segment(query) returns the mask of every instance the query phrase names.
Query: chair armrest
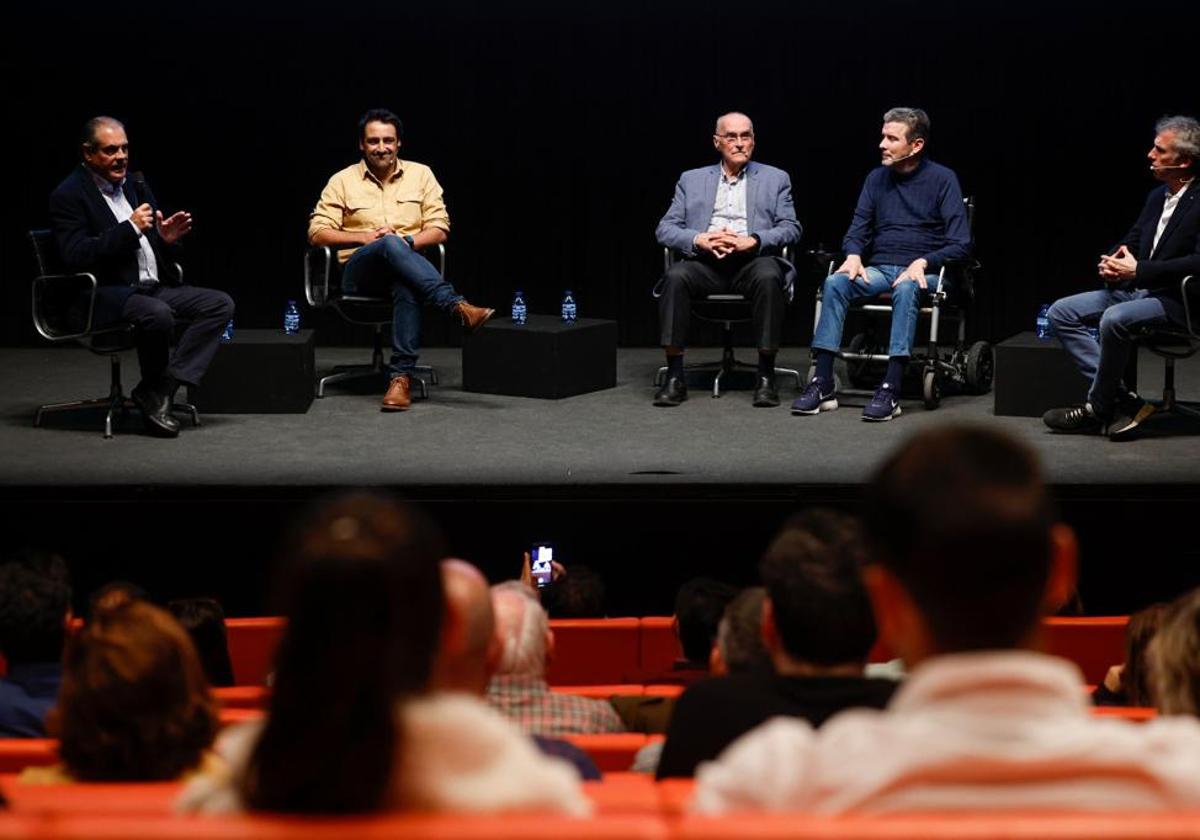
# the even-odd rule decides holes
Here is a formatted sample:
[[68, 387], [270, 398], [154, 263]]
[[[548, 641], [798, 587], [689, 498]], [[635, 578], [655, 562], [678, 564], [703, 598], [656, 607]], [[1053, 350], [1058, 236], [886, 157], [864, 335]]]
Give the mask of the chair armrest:
[[[92, 333], [92, 329], [96, 292], [98, 285], [95, 275], [86, 272], [40, 275], [33, 280], [32, 315], [35, 326], [40, 335], [51, 341], [62, 341], [83, 338]], [[87, 306], [86, 317], [82, 332], [62, 332], [56, 329], [47, 317], [45, 302], [48, 295], [53, 293], [68, 294], [70, 282], [84, 287], [80, 290], [87, 294]], [[87, 281], [86, 285], [78, 283], [81, 279]], [[66, 290], [53, 290], [57, 286]]]
[[318, 308], [327, 305], [330, 298], [330, 283], [332, 268], [336, 252], [344, 249], [332, 246], [310, 246], [306, 251], [304, 259], [304, 288], [306, 301], [311, 307]]
[[1200, 338], [1200, 334], [1197, 333], [1197, 326], [1193, 320], [1189, 295], [1195, 297], [1200, 304], [1200, 278], [1192, 274], [1183, 278], [1180, 285], [1181, 294], [1185, 315], [1185, 325], [1189, 334], [1195, 338]]

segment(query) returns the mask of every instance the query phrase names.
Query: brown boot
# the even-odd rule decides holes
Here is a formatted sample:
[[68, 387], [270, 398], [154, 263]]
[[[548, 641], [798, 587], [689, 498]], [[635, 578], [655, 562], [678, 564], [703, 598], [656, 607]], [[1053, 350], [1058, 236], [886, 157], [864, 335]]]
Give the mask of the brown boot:
[[458, 314], [465, 329], [469, 332], [475, 332], [494, 314], [495, 310], [491, 308], [473, 306], [465, 300], [461, 300], [455, 305], [454, 309]]
[[392, 378], [389, 388], [382, 402], [381, 411], [405, 411], [411, 406], [410, 389], [410, 378], [406, 375], [400, 375]]

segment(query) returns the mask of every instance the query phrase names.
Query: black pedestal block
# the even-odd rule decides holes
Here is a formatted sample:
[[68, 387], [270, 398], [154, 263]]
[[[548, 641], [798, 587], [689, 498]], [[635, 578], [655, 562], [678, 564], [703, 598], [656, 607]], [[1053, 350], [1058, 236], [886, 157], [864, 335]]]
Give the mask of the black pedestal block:
[[188, 388], [189, 399], [201, 413], [306, 413], [313, 401], [315, 370], [314, 353], [315, 339], [313, 330], [303, 330], [291, 336], [281, 330], [235, 329], [233, 340], [221, 344], [200, 386]]
[[556, 317], [544, 315], [529, 315], [526, 325], [515, 325], [507, 318], [493, 318], [478, 332], [465, 338], [463, 349], [463, 386], [465, 391], [551, 399], [556, 399], [613, 387], [616, 383], [616, 360], [617, 326], [616, 321], [597, 319], [582, 319], [566, 324]]
[[1079, 371], [1070, 357], [1062, 348], [1057, 339], [1039, 340], [1033, 332], [1023, 332], [995, 345], [994, 414], [1006, 416], [1041, 416], [1047, 409], [1083, 404], [1090, 384]]

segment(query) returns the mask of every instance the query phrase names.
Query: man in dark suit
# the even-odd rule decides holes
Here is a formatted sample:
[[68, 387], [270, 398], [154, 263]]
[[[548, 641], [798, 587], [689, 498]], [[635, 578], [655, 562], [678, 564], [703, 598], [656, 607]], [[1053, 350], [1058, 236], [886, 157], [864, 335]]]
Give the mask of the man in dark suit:
[[[1153, 147], [1148, 154], [1152, 175], [1163, 184], [1151, 192], [1137, 221], [1118, 246], [1099, 259], [1099, 275], [1106, 288], [1070, 296], [1054, 303], [1048, 314], [1061, 342], [1091, 385], [1085, 405], [1049, 410], [1043, 417], [1045, 424], [1059, 433], [1106, 433], [1111, 440], [1127, 437], [1154, 411], [1154, 407], [1127, 389], [1121, 379], [1130, 355], [1133, 336], [1139, 327], [1185, 323], [1185, 312], [1180, 288], [1183, 277], [1200, 274], [1200, 202], [1193, 181], [1200, 166], [1200, 122], [1191, 117], [1171, 116], [1158, 121]], [[1099, 324], [1099, 345], [1087, 330]]]
[[779, 405], [774, 373], [787, 301], [785, 291], [795, 274], [795, 267], [781, 258], [782, 248], [800, 241], [801, 228], [795, 216], [789, 176], [783, 170], [750, 161], [755, 145], [753, 125], [748, 116], [733, 111], [718, 118], [712, 142], [722, 158], [719, 164], [687, 171], [680, 176], [671, 205], [655, 230], [658, 243], [684, 256], [667, 271], [660, 282], [660, 329], [668, 367], [665, 383], [653, 398], [656, 406], [676, 406], [687, 398], [682, 359], [690, 320], [690, 302], [693, 297], [726, 292], [745, 294], [753, 304], [753, 331], [760, 354], [753, 402], [755, 406], [767, 407]]
[[[134, 324], [142, 379], [130, 394], [143, 416], [148, 433], [163, 437], [176, 437], [180, 426], [171, 414], [172, 399], [180, 384], [197, 385], [216, 352], [224, 326], [233, 314], [233, 300], [224, 292], [183, 285], [176, 264], [180, 241], [192, 227], [191, 214], [181, 210], [166, 218], [139, 172], [128, 178], [129, 145], [123, 124], [113, 118], [101, 116], [87, 121], [82, 132], [82, 163], [50, 195], [50, 217], [61, 256], [68, 269], [93, 273], [98, 282], [93, 320], [96, 326], [123, 320]], [[172, 355], [168, 347], [177, 319], [187, 323]]]

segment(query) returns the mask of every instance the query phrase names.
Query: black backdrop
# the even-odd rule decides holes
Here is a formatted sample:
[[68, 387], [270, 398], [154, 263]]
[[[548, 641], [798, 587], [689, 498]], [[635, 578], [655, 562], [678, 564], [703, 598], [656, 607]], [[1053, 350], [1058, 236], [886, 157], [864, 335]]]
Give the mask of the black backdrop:
[[[831, 0], [737, 4], [641, 0], [400, 3], [214, 2], [200, 5], [69, 3], [9, 7], [0, 59], [5, 84], [4, 213], [0, 259], [6, 299], [0, 310], [0, 344], [24, 344], [35, 338], [28, 317], [29, 259], [23, 231], [46, 223], [46, 195], [77, 160], [77, 128], [88, 116], [106, 112], [127, 122], [136, 169], [144, 169], [166, 209], [190, 208], [197, 219], [186, 265], [191, 281], [228, 289], [238, 301], [240, 326], [276, 326], [286, 300], [301, 297], [301, 256], [306, 215], [329, 173], [355, 160], [355, 119], [368, 106], [392, 107], [407, 123], [404, 155], [431, 164], [444, 186], [453, 221], [448, 275], [470, 299], [506, 308], [514, 286], [525, 287], [532, 311], [554, 311], [563, 286], [574, 288], [582, 315], [618, 318], [623, 345], [656, 344], [656, 313], [648, 292], [660, 264], [652, 233], [680, 170], [714, 160], [709, 137], [717, 113], [744, 109], [756, 122], [759, 159], [789, 170], [807, 246], [841, 241], [863, 174], [875, 163], [880, 114], [892, 104], [924, 106], [933, 116], [932, 156], [957, 170], [965, 190], [978, 196], [977, 250], [986, 267], [977, 332], [994, 339], [1031, 326], [1036, 305], [1091, 281], [1097, 254], [1127, 229], [1152, 183], [1144, 164], [1154, 119], [1166, 113], [1195, 113], [1199, 81], [1192, 52], [1198, 14], [1195, 3], [1152, 6], [1056, 2], [874, 2]], [[790, 318], [787, 344], [808, 343], [811, 322], [811, 283], [804, 283]], [[455, 331], [437, 317], [428, 319], [428, 343], [454, 343]], [[309, 313], [327, 342], [353, 338], [338, 325]]]

